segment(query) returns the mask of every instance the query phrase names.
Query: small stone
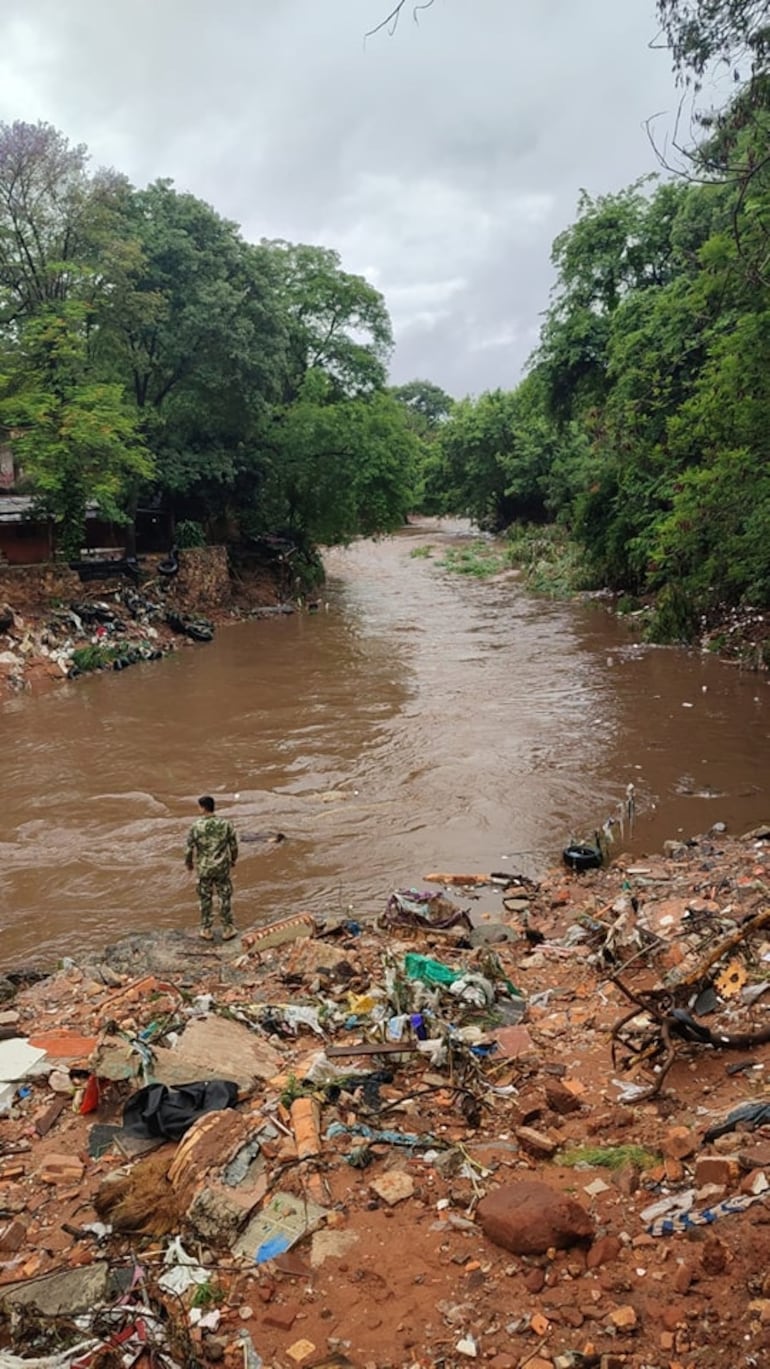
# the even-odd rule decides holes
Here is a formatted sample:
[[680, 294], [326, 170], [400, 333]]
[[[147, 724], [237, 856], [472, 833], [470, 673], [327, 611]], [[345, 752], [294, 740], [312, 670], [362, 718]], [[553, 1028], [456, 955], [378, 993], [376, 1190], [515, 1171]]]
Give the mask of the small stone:
[[695, 1272], [693, 1266], [686, 1261], [682, 1261], [678, 1265], [674, 1272], [671, 1284], [674, 1292], [680, 1295], [684, 1295], [688, 1292], [695, 1277]]
[[730, 1260], [728, 1249], [717, 1236], [707, 1233], [701, 1253], [701, 1265], [704, 1273], [710, 1276], [717, 1276], [723, 1274]]
[[738, 1160], [741, 1168], [747, 1171], [770, 1169], [770, 1142], [760, 1142], [742, 1150], [738, 1154]]
[[696, 1139], [691, 1131], [683, 1126], [676, 1126], [669, 1129], [663, 1139], [661, 1146], [663, 1155], [681, 1161], [695, 1154], [697, 1147]]
[[488, 1239], [508, 1250], [521, 1255], [545, 1254], [550, 1248], [563, 1249], [586, 1242], [594, 1235], [594, 1222], [587, 1210], [573, 1198], [538, 1180], [528, 1180], [518, 1183], [507, 1184], [491, 1190], [480, 1202], [477, 1211], [478, 1222]]
[[316, 1346], [307, 1339], [300, 1339], [287, 1349], [286, 1353], [297, 1363], [300, 1363], [315, 1351]]
[[25, 1243], [27, 1238], [27, 1227], [22, 1221], [15, 1219], [0, 1230], [0, 1253], [17, 1253]]
[[595, 1197], [604, 1192], [609, 1191], [610, 1186], [600, 1178], [597, 1178], [589, 1184], [584, 1186], [584, 1191], [591, 1197]]
[[736, 1136], [729, 1134], [715, 1138], [711, 1145], [712, 1149], [721, 1155], [730, 1155], [734, 1153], [736, 1142]]
[[491, 1035], [497, 1043], [500, 1057], [515, 1058], [525, 1055], [535, 1054], [534, 1044], [527, 1028], [519, 1025], [497, 1028]]
[[536, 1336], [543, 1337], [549, 1329], [549, 1321], [542, 1313], [535, 1312], [530, 1320], [530, 1328]]
[[557, 1152], [558, 1144], [545, 1134], [530, 1127], [524, 1126], [516, 1129], [515, 1134], [522, 1148], [537, 1158], [550, 1159]]
[[249, 1304], [243, 1304], [239, 1309], [239, 1317], [244, 1321], [248, 1321], [254, 1318], [254, 1310]]
[[76, 1155], [71, 1155], [52, 1153], [45, 1158], [37, 1176], [45, 1183], [58, 1186], [63, 1184], [78, 1185], [82, 1179], [84, 1172], [84, 1165]]
[[676, 1158], [669, 1156], [665, 1156], [663, 1164], [666, 1182], [671, 1185], [678, 1186], [684, 1181], [685, 1175], [685, 1170], [682, 1161]]
[[478, 1344], [474, 1337], [467, 1336], [460, 1339], [457, 1343], [455, 1348], [458, 1353], [469, 1358], [476, 1358], [478, 1354]]
[[630, 1305], [622, 1305], [613, 1309], [609, 1315], [609, 1319], [618, 1330], [626, 1331], [635, 1329], [637, 1325], [637, 1315], [635, 1309]]
[[527, 1291], [535, 1295], [540, 1293], [544, 1287], [546, 1282], [544, 1270], [538, 1268], [534, 1268], [527, 1273], [524, 1280], [524, 1284]]
[[580, 1099], [568, 1087], [556, 1080], [546, 1082], [545, 1091], [546, 1102], [551, 1110], [561, 1115], [567, 1115], [579, 1111], [581, 1107]]
[[640, 1170], [635, 1164], [629, 1163], [614, 1172], [613, 1179], [615, 1185], [623, 1196], [630, 1197], [638, 1190], [640, 1179]]
[[588, 1251], [586, 1257], [586, 1267], [590, 1270], [595, 1269], [612, 1262], [618, 1258], [622, 1250], [622, 1246], [619, 1238], [613, 1235], [607, 1235], [596, 1240]]
[[415, 1188], [414, 1181], [410, 1175], [404, 1171], [395, 1169], [386, 1172], [371, 1181], [370, 1188], [385, 1202], [391, 1207], [406, 1199], [413, 1196]]
[[766, 1192], [770, 1186], [763, 1170], [755, 1170], [748, 1173], [741, 1182], [740, 1187], [740, 1193], [748, 1195], [759, 1196], [762, 1192]]

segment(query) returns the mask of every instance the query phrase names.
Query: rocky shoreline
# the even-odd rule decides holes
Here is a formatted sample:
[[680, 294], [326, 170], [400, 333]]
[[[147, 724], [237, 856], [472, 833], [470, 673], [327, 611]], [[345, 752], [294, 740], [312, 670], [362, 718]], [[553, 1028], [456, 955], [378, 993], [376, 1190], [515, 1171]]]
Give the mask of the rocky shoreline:
[[[179, 1365], [352, 1366], [362, 1369], [465, 1365], [473, 1359], [503, 1369], [736, 1369], [761, 1364], [770, 1350], [770, 1100], [766, 1086], [770, 948], [770, 827], [737, 838], [715, 831], [644, 860], [619, 856], [609, 868], [578, 875], [558, 869], [536, 886], [522, 877], [443, 875], [430, 890], [391, 897], [377, 922], [350, 915], [331, 926], [303, 914], [245, 932], [236, 943], [205, 945], [191, 931], [133, 936], [97, 955], [68, 960], [54, 973], [21, 969], [5, 979], [0, 1048], [6, 1071], [0, 1141], [0, 1365], [70, 1366], [123, 1363]], [[145, 1088], [164, 1105], [180, 1086], [230, 1080], [234, 1105], [189, 1113], [181, 1135], [153, 1134]], [[473, 915], [480, 884], [500, 883], [500, 917]], [[138, 1134], [125, 1120], [144, 1109]]]

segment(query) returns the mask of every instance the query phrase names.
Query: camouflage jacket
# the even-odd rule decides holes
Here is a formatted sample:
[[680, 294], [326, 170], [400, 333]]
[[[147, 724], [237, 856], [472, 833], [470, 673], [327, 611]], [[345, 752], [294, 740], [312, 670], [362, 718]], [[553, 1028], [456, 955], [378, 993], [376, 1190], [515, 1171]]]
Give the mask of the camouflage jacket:
[[235, 831], [230, 821], [213, 815], [198, 818], [193, 824], [187, 837], [186, 852], [186, 863], [191, 868], [195, 863], [199, 876], [226, 875], [236, 862], [238, 854], [238, 844]]

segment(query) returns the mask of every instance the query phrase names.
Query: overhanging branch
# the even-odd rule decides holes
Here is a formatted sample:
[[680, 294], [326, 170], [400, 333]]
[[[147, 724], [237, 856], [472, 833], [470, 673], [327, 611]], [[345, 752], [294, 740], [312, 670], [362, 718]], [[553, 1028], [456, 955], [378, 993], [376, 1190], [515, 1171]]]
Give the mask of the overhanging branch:
[[[398, 25], [401, 14], [407, 4], [407, 0], [399, 0], [391, 12], [372, 29], [366, 32], [365, 38], [373, 36], [384, 29], [388, 29], [390, 35], [392, 36]], [[419, 12], [431, 8], [435, 0], [422, 0], [422, 3], [415, 3], [411, 14], [415, 22], [419, 24]]]

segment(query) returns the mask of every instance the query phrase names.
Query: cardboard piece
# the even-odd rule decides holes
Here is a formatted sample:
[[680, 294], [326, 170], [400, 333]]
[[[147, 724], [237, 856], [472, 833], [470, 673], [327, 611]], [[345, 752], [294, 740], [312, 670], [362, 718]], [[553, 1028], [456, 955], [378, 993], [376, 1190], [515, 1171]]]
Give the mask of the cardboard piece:
[[261, 1264], [289, 1250], [305, 1235], [317, 1230], [328, 1211], [307, 1198], [300, 1198], [288, 1193], [279, 1193], [274, 1196], [258, 1215], [251, 1220], [233, 1247], [233, 1253], [254, 1259], [257, 1264]]
[[[283, 1057], [273, 1046], [243, 1024], [213, 1014], [191, 1020], [174, 1048], [154, 1047], [144, 1073], [145, 1081], [163, 1083], [171, 1087], [179, 1087], [190, 1082], [224, 1078], [234, 1081], [243, 1092], [251, 1089], [257, 1080], [265, 1081], [277, 1076], [283, 1065]], [[91, 1068], [98, 1077], [116, 1080], [139, 1078], [143, 1058], [125, 1039], [108, 1036], [98, 1046], [92, 1058]]]

